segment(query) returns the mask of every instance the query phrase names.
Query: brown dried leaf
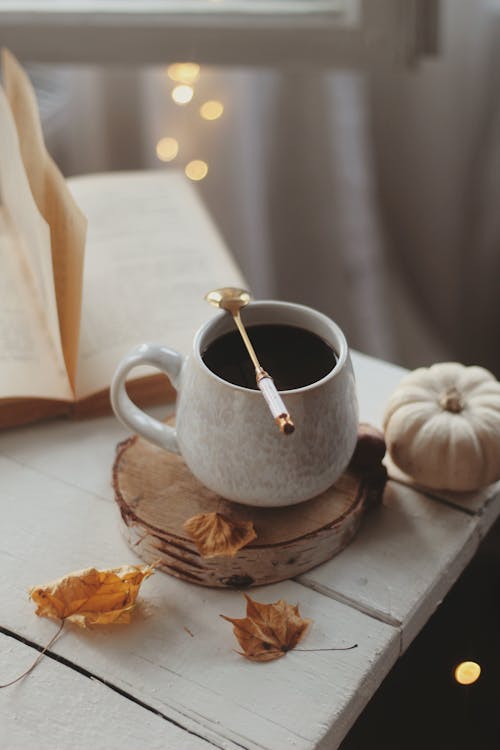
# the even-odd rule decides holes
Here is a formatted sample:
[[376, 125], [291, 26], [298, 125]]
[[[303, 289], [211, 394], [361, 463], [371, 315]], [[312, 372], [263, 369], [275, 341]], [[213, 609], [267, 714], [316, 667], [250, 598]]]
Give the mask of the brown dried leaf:
[[91, 625], [116, 623], [127, 624], [130, 620], [131, 612], [134, 607], [141, 582], [154, 572], [154, 565], [150, 566], [123, 566], [114, 569], [100, 570], [93, 568], [71, 573], [60, 579], [45, 585], [35, 587], [30, 590], [30, 596], [37, 606], [36, 614], [54, 619], [67, 619], [84, 628]]
[[299, 612], [298, 605], [293, 606], [281, 599], [272, 604], [264, 604], [257, 602], [245, 594], [247, 605], [246, 617], [241, 619], [234, 619], [221, 615], [222, 618], [233, 624], [233, 631], [243, 650], [240, 654], [250, 660], [260, 662], [275, 660], [282, 657], [287, 652], [296, 647], [306, 633], [308, 628], [312, 621], [301, 617]]
[[193, 539], [197, 548], [202, 556], [208, 558], [218, 556], [227, 556], [232, 557], [241, 549], [257, 537], [252, 521], [234, 521], [217, 512], [195, 515], [186, 521], [183, 526]]

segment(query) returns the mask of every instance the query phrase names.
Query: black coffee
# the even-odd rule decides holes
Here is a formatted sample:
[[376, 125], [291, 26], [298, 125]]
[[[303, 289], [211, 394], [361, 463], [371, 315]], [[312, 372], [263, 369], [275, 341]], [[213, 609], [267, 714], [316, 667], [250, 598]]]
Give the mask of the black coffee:
[[[332, 347], [316, 334], [301, 328], [289, 325], [268, 324], [247, 326], [247, 331], [261, 365], [272, 377], [278, 390], [291, 390], [317, 382], [331, 371], [336, 365], [337, 357]], [[254, 368], [238, 331], [236, 329], [214, 340], [202, 353], [203, 360], [209, 369], [223, 379], [233, 384], [257, 390]]]

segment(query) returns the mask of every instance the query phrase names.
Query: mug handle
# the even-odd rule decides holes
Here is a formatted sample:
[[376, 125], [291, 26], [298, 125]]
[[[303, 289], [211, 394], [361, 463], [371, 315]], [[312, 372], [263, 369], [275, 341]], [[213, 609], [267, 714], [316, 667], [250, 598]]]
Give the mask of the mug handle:
[[125, 385], [127, 375], [135, 367], [141, 365], [150, 365], [160, 370], [168, 376], [175, 389], [179, 392], [181, 371], [185, 360], [184, 356], [173, 350], [160, 345], [149, 343], [144, 343], [131, 350], [120, 363], [112, 379], [110, 390], [111, 405], [116, 416], [125, 426], [151, 442], [162, 448], [175, 453], [180, 453], [175, 428], [165, 424], [147, 414], [132, 402], [127, 393]]

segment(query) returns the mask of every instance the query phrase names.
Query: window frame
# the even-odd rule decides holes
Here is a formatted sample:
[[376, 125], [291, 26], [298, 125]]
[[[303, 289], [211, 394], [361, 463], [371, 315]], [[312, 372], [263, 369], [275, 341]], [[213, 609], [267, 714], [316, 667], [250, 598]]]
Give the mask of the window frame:
[[260, 0], [95, 0], [0, 0], [0, 44], [9, 48], [22, 60], [36, 62], [100, 64], [155, 64], [178, 60], [194, 59], [198, 62], [219, 65], [281, 66], [296, 63], [357, 68], [376, 62], [415, 59], [424, 51], [428, 37], [426, 19], [437, 15], [428, 11], [438, 7], [439, 0]]

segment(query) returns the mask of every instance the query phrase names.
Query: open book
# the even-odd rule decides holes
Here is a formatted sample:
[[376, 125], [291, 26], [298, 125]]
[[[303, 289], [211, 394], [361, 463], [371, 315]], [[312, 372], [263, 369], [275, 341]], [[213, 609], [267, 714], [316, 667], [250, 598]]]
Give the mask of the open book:
[[[2, 60], [4, 90], [0, 86], [0, 428], [55, 415], [98, 413], [109, 410], [109, 386], [118, 362], [130, 348], [144, 341], [156, 341], [188, 354], [195, 330], [214, 313], [202, 297], [212, 288], [230, 284], [241, 287], [243, 279], [194, 190], [183, 175], [172, 171], [105, 174], [72, 178], [65, 181], [45, 149], [34, 92], [25, 73], [11, 54], [4, 50]], [[166, 377], [146, 368], [135, 371], [128, 386], [131, 397], [142, 405], [174, 396]]]

